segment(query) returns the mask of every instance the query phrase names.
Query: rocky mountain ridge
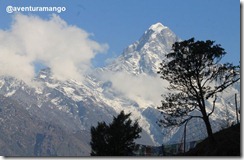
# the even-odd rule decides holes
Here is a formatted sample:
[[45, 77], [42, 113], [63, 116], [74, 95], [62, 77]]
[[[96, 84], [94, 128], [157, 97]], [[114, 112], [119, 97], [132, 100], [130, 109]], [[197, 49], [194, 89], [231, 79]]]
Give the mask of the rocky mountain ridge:
[[[21, 81], [11, 77], [0, 77], [0, 98], [1, 102], [0, 109], [0, 118], [1, 122], [0, 133], [0, 155], [49, 156], [88, 156], [90, 151], [90, 127], [96, 125], [100, 121], [111, 122], [112, 118], [122, 110], [132, 113], [132, 120], [138, 120], [143, 130], [141, 137], [136, 142], [140, 144], [151, 145], [157, 145], [178, 143], [182, 142], [183, 128], [177, 128], [167, 129], [163, 128], [157, 124], [158, 119], [162, 118], [161, 113], [156, 109], [160, 104], [160, 95], [166, 92], [167, 83], [161, 80], [157, 74], [159, 63], [165, 58], [165, 54], [169, 52], [173, 43], [180, 40], [170, 29], [160, 23], [156, 23], [147, 30], [138, 41], [127, 47], [120, 56], [108, 65], [102, 68], [98, 68], [91, 73], [85, 76], [83, 81], [72, 80], [64, 81], [55, 79], [50, 68], [42, 69], [33, 81], [38, 85], [34, 86], [30, 86]], [[228, 100], [235, 93], [240, 93], [239, 85], [235, 85], [219, 96], [213, 116], [211, 121], [215, 132], [221, 129], [226, 123], [226, 117], [233, 123], [235, 119], [235, 108], [230, 105]], [[187, 137], [187, 141], [198, 140], [206, 137], [204, 125], [199, 119], [188, 124], [188, 129], [192, 134]], [[206, 103], [211, 107], [211, 99]], [[225, 110], [228, 105], [229, 109]], [[228, 118], [226, 115], [228, 110]]]

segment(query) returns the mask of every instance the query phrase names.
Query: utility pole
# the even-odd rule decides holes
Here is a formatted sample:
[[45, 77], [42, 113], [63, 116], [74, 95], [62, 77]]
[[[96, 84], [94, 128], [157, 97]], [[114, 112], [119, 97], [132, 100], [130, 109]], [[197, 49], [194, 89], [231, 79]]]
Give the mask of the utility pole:
[[237, 124], [239, 123], [238, 113], [237, 102], [237, 94], [235, 92], [235, 102], [236, 112]]
[[184, 154], [186, 151], [186, 128], [187, 124], [191, 118], [187, 120], [184, 127]]

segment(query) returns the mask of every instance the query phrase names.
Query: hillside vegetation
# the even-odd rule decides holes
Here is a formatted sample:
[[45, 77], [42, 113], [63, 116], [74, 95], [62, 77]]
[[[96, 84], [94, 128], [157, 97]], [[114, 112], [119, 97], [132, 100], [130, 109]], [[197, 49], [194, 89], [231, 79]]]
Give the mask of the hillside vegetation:
[[240, 124], [238, 124], [225, 129], [220, 131], [214, 134], [214, 137], [216, 141], [216, 144], [213, 144], [209, 143], [208, 139], [206, 139], [200, 143], [193, 149], [189, 151], [184, 154], [180, 154], [179, 156], [241, 156], [240, 145]]

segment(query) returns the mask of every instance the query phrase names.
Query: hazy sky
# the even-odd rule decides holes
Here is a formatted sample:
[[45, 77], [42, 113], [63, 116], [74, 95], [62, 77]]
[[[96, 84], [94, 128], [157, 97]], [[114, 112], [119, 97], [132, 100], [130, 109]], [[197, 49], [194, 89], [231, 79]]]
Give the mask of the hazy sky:
[[[104, 65], [105, 58], [118, 56], [128, 45], [139, 39], [146, 29], [156, 22], [160, 22], [171, 29], [174, 32], [182, 39], [187, 39], [194, 37], [198, 40], [213, 40], [222, 45], [222, 46], [228, 53], [224, 60], [238, 64], [240, 59], [240, 1], [236, 0], [50, 0], [0, 0], [0, 29], [5, 30], [10, 28], [14, 14], [10, 14], [6, 12], [6, 6], [62, 6], [66, 7], [66, 11], [58, 14], [68, 25], [73, 25], [83, 29], [88, 33], [92, 34], [91, 38], [97, 42], [102, 44], [106, 43], [109, 47], [106, 53], [101, 54], [97, 54], [95, 59], [93, 59], [93, 64], [96, 66]], [[37, 15], [48, 20], [53, 12], [20, 12], [25, 15]]]

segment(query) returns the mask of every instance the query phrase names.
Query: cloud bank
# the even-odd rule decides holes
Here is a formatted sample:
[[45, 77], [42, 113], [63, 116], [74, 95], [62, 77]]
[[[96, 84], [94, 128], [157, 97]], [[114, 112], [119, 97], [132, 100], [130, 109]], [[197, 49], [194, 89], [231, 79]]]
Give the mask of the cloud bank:
[[35, 16], [28, 16], [20, 14], [13, 15], [13, 21], [9, 30], [0, 30], [0, 75], [6, 75], [15, 77], [29, 83], [35, 77], [35, 62], [41, 62], [46, 66], [51, 68], [55, 78], [62, 80], [73, 79], [82, 80], [83, 76], [82, 76], [91, 66], [91, 60], [98, 53], [106, 52], [108, 48], [108, 44], [102, 44], [90, 39], [90, 34], [84, 30], [75, 26], [68, 25], [67, 23], [58, 16], [54, 14], [50, 18], [45, 20]]
[[169, 85], [167, 81], [163, 80], [158, 76], [152, 76], [140, 74], [138, 75], [129, 74], [129, 73], [121, 71], [122, 72], [115, 72], [107, 71], [101, 75], [101, 77], [104, 81], [108, 81], [112, 82], [112, 87], [124, 95], [124, 96], [136, 101], [141, 107], [147, 107], [150, 105], [155, 104], [153, 105], [158, 104], [158, 107], [161, 103], [162, 97], [161, 98], [162, 93], [166, 93], [169, 91], [165, 88]]

